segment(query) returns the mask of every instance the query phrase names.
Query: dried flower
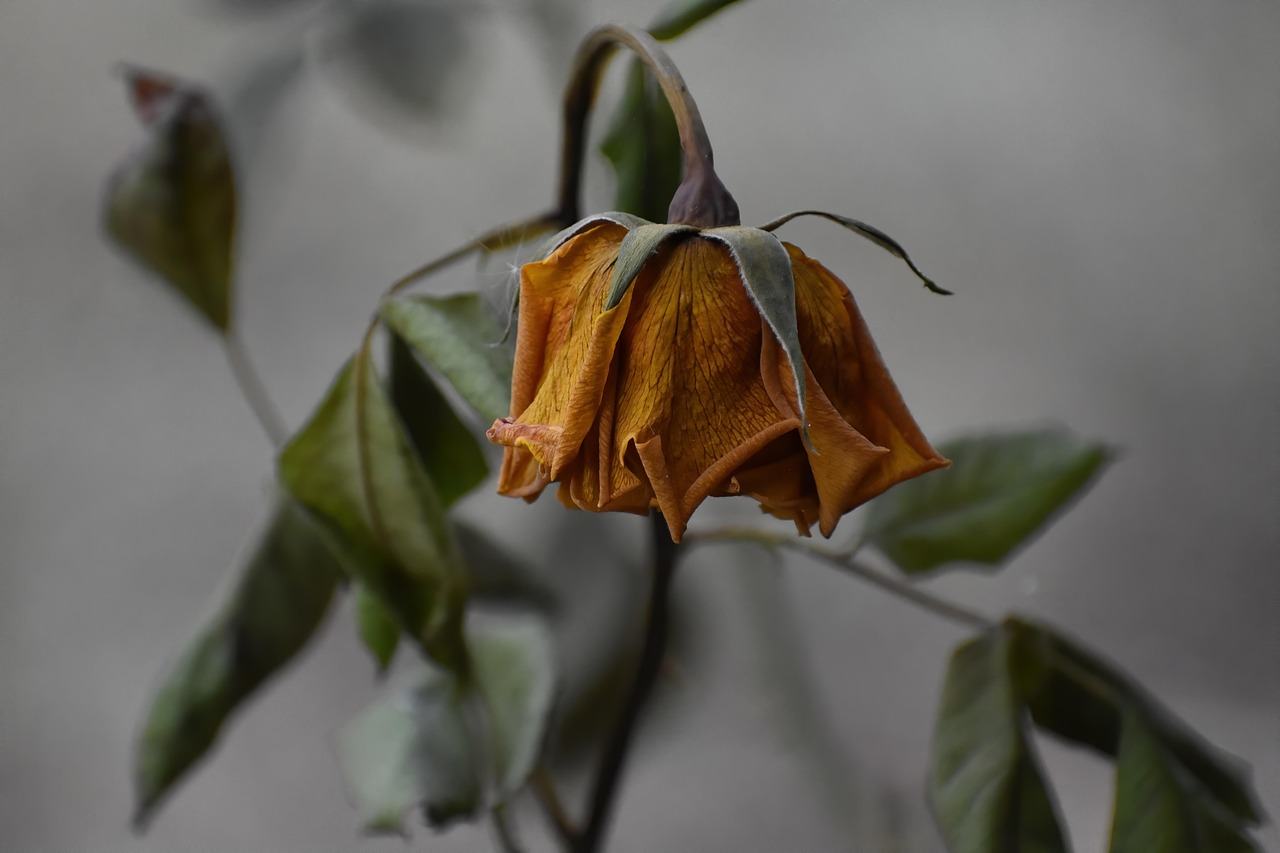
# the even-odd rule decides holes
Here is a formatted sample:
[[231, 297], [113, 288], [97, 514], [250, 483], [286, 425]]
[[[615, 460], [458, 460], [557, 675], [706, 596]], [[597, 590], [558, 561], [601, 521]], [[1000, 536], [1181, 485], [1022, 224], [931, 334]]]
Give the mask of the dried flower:
[[[534, 500], [550, 482], [560, 482], [559, 497], [565, 505], [593, 511], [661, 512], [678, 542], [694, 510], [709, 496], [748, 495], [774, 516], [792, 519], [804, 535], [814, 523], [829, 537], [841, 516], [895, 484], [948, 464], [926, 440], [901, 399], [847, 287], [821, 264], [771, 234], [787, 217], [762, 228], [655, 225], [625, 214], [608, 214], [581, 221], [554, 239], [549, 255], [521, 269], [519, 323], [510, 417], [495, 421], [487, 436], [506, 447], [498, 492]], [[868, 226], [829, 215], [905, 258], [900, 246]]]

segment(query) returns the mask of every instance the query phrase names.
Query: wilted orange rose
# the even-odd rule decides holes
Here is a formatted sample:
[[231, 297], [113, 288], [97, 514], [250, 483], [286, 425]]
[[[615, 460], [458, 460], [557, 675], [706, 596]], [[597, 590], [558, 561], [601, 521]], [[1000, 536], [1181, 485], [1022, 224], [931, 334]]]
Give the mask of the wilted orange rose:
[[550, 482], [560, 482], [559, 497], [567, 506], [593, 511], [661, 512], [678, 542], [693, 512], [707, 496], [748, 495], [774, 516], [792, 519], [804, 535], [814, 523], [829, 537], [841, 516], [897, 483], [948, 464], [926, 440], [899, 395], [849, 291], [838, 278], [799, 249], [760, 229], [657, 226], [618, 214], [583, 221], [563, 235], [550, 255], [521, 269], [519, 321], [510, 417], [495, 421], [487, 436], [506, 447], [498, 489], [502, 494], [534, 500]]

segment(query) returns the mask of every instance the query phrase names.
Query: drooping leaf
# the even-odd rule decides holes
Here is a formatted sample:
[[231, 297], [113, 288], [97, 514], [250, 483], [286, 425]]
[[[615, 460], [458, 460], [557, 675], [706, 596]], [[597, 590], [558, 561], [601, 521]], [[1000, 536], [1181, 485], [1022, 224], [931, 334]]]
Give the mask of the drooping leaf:
[[1105, 446], [1078, 438], [1063, 430], [1046, 429], [1004, 434], [979, 435], [945, 443], [939, 450], [952, 461], [952, 468], [901, 484], [871, 504], [864, 531], [865, 540], [879, 549], [906, 573], [922, 573], [957, 561], [997, 565], [1044, 526], [1092, 481], [1112, 454]]
[[135, 110], [150, 133], [146, 143], [114, 171], [106, 191], [105, 226], [111, 237], [138, 262], [173, 286], [218, 330], [225, 332], [231, 323], [233, 257], [236, 213], [235, 181], [228, 146], [210, 96], [198, 88], [160, 73], [131, 67], [124, 72]]
[[[439, 827], [453, 820], [474, 816], [485, 799], [485, 779], [493, 783], [492, 799], [501, 803], [524, 785], [536, 761], [544, 739], [555, 679], [549, 637], [541, 623], [521, 618], [468, 628], [467, 639], [474, 678], [468, 681], [436, 667], [417, 677], [408, 690], [400, 689], [370, 706], [348, 725], [339, 736], [338, 751], [342, 771], [368, 831], [403, 833], [402, 817], [410, 810], [422, 806], [431, 825]], [[477, 715], [483, 715], [488, 723], [481, 725]]]
[[628, 232], [619, 248], [611, 282], [603, 308], [607, 310], [613, 309], [621, 302], [630, 286], [648, 260], [661, 248], [662, 244], [674, 239], [679, 235], [697, 234], [697, 229], [689, 225], [677, 224], [651, 224], [645, 223]]
[[440, 373], [478, 414], [488, 422], [509, 413], [512, 356], [509, 348], [499, 343], [504, 335], [496, 319], [477, 293], [463, 293], [444, 297], [427, 295], [389, 300], [381, 308], [381, 319], [429, 365]]
[[513, 795], [525, 784], [535, 765], [544, 740], [555, 684], [555, 675], [550, 638], [544, 624], [534, 619], [508, 619], [468, 633], [477, 687], [484, 695], [489, 721], [488, 735], [494, 763], [498, 798], [505, 799]]
[[354, 588], [354, 609], [358, 632], [360, 639], [375, 661], [379, 675], [383, 673], [389, 668], [398, 648], [400, 633], [400, 628], [395, 616], [380, 599], [361, 584], [357, 583]]
[[425, 372], [408, 346], [394, 332], [390, 337], [388, 381], [391, 400], [405, 426], [407, 434], [423, 463], [443, 506], [447, 508], [476, 487], [488, 476], [488, 464], [473, 431], [459, 419], [452, 406], [430, 376]]
[[1026, 716], [1012, 670], [1010, 639], [996, 628], [960, 646], [952, 656], [935, 729], [929, 790], [941, 828], [953, 853], [1065, 853], [1067, 848], [1056, 810], [1044, 781], [1027, 730]]
[[660, 40], [668, 40], [678, 37], [700, 22], [726, 7], [734, 4], [737, 0], [671, 0], [658, 14], [648, 28], [651, 35]]
[[135, 755], [136, 823], [143, 825], [177, 782], [212, 749], [225, 723], [265, 681], [286, 665], [306, 643], [320, 625], [342, 571], [305, 512], [284, 501], [239, 578], [228, 600], [193, 640], [152, 698]]
[[863, 222], [837, 214], [815, 210], [804, 210], [787, 214], [762, 226], [760, 230], [773, 231], [795, 218], [806, 215], [811, 215], [830, 220], [865, 238], [906, 263], [928, 290], [941, 295], [954, 295], [951, 291], [942, 288], [920, 270], [901, 245], [880, 229]]
[[1217, 803], [1219, 808], [1242, 826], [1255, 825], [1263, 816], [1247, 777], [1247, 771], [1238, 760], [1208, 743], [1125, 673], [1056, 631], [1023, 619], [1006, 619], [1005, 630], [1014, 638], [1020, 660], [1024, 661], [1027, 682], [1024, 690], [1028, 706], [1037, 726], [1114, 758], [1121, 751], [1126, 717], [1132, 715], [1142, 724], [1144, 736], [1156, 739], [1168, 762], [1196, 784], [1195, 790]]
[[624, 91], [599, 148], [613, 168], [615, 176], [615, 206], [652, 222], [666, 222], [671, 199], [682, 178], [682, 154], [677, 127], [672, 111], [653, 76], [639, 60], [633, 60], [629, 67]]
[[795, 301], [795, 283], [789, 255], [779, 240], [773, 235], [759, 229], [733, 226], [703, 230], [702, 236], [724, 243], [728, 248], [739, 271], [748, 294], [785, 353], [792, 370], [798, 402], [798, 414], [802, 427], [802, 437], [807, 445], [809, 436], [806, 409], [805, 364], [799, 341]]
[[360, 582], [394, 613], [403, 630], [422, 645], [427, 654], [447, 667], [462, 665], [461, 628], [467, 583], [441, 502], [378, 379], [365, 348], [348, 362], [307, 424], [291, 440], [279, 456], [279, 475], [290, 494], [336, 531], [346, 564]]
[[403, 819], [408, 812], [421, 806], [434, 826], [475, 815], [482, 798], [481, 764], [471, 728], [468, 724], [462, 688], [456, 678], [442, 670], [432, 668], [409, 687], [397, 691], [367, 707], [339, 733], [337, 744], [338, 759], [347, 785], [367, 832], [404, 834]]
[[1117, 759], [1116, 800], [1111, 833], [1110, 853], [1261, 853], [1261, 849], [1246, 833], [1246, 823], [1226, 809], [1200, 788], [1200, 782], [1171, 755], [1163, 738], [1151, 728], [1141, 714], [1131, 710], [1124, 715]]

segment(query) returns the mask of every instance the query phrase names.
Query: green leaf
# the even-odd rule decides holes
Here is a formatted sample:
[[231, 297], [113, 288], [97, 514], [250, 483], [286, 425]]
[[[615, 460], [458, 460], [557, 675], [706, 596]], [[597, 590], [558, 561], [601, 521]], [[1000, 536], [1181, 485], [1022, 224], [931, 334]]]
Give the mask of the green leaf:
[[1013, 674], [1010, 639], [997, 628], [961, 645], [952, 656], [934, 734], [930, 792], [943, 833], [952, 853], [1065, 853], [1067, 848], [1058, 818], [1029, 739], [1025, 716]]
[[805, 364], [799, 340], [795, 302], [795, 283], [789, 255], [779, 240], [773, 235], [759, 229], [735, 226], [702, 230], [702, 236], [725, 244], [729, 249], [749, 296], [786, 354], [793, 373], [803, 440], [809, 444], [806, 407]]
[[321, 624], [342, 570], [305, 513], [286, 501], [280, 507], [225, 603], [189, 645], [152, 699], [135, 753], [136, 823], [143, 826], [173, 787], [214, 745], [225, 723], [262, 684], [283, 667], [299, 652]]
[[409, 688], [396, 691], [365, 709], [338, 734], [337, 751], [342, 773], [367, 832], [404, 834], [403, 817], [412, 809], [422, 806], [432, 824], [439, 827], [455, 819], [470, 817], [478, 811], [482, 797], [480, 762], [467, 718], [464, 695], [456, 677], [435, 668], [417, 679]]
[[1180, 771], [1196, 781], [1197, 790], [1217, 801], [1219, 806], [1243, 825], [1257, 824], [1263, 816], [1241, 762], [1205, 741], [1126, 674], [1059, 633], [1026, 620], [1009, 619], [1004, 627], [1015, 639], [1020, 659], [1026, 663], [1026, 702], [1037, 725], [1064, 738], [1114, 757], [1121, 751], [1126, 716], [1135, 715], [1150, 735], [1158, 740], [1169, 761], [1181, 767]]
[[906, 263], [928, 290], [941, 295], [954, 295], [951, 291], [941, 288], [921, 271], [900, 244], [878, 228], [857, 220], [837, 214], [815, 210], [804, 210], [787, 214], [762, 226], [761, 230], [772, 232], [784, 224], [799, 216], [810, 215], [830, 220], [860, 235]]
[[662, 244], [680, 235], [696, 234], [698, 229], [688, 225], [678, 224], [653, 224], [645, 223], [628, 232], [619, 247], [610, 286], [604, 305], [605, 311], [614, 309], [623, 299], [628, 289], [650, 258], [660, 250]]
[[1080, 439], [1063, 430], [1050, 429], [968, 437], [945, 444], [939, 450], [953, 462], [950, 469], [903, 483], [872, 503], [863, 533], [867, 542], [876, 546], [906, 573], [922, 573], [951, 563], [966, 562], [998, 565], [1037, 532], [1089, 484], [1112, 454], [1104, 445]]
[[344, 562], [359, 581], [386, 604], [406, 633], [420, 643], [428, 655], [450, 668], [463, 665], [461, 628], [467, 581], [439, 497], [395, 414], [364, 348], [345, 366], [310, 420], [282, 451], [279, 461], [279, 475], [289, 493], [337, 532], [334, 540], [343, 549]]
[[739, 0], [672, 0], [660, 11], [648, 28], [651, 35], [660, 40], [669, 40], [681, 35], [697, 24], [724, 8], [733, 4]]
[[487, 461], [473, 431], [463, 423], [431, 377], [425, 372], [408, 346], [394, 332], [390, 337], [388, 381], [390, 397], [412, 443], [423, 463], [443, 506], [447, 508], [484, 481], [489, 473]]
[[395, 655], [399, 642], [400, 628], [395, 617], [374, 593], [357, 583], [354, 592], [354, 607], [359, 635], [363, 644], [374, 658], [379, 674], [384, 673], [389, 667]]
[[665, 222], [672, 197], [682, 178], [683, 159], [677, 126], [671, 109], [654, 78], [639, 60], [633, 60], [629, 67], [625, 88], [600, 147], [615, 172], [615, 206], [654, 222]]
[[1124, 717], [1117, 759], [1116, 802], [1111, 835], [1110, 853], [1261, 853], [1261, 848], [1245, 834], [1245, 826], [1240, 817], [1226, 810], [1200, 787], [1200, 782], [1170, 753], [1163, 737], [1153, 729], [1140, 713], [1131, 710]]
[[544, 740], [553, 697], [555, 674], [549, 633], [541, 622], [533, 619], [508, 619], [470, 633], [469, 640], [476, 683], [484, 698], [489, 717], [489, 738], [496, 774], [497, 797], [503, 800], [513, 795], [525, 784], [535, 765]]
[[477, 293], [463, 293], [444, 297], [428, 295], [389, 300], [381, 308], [382, 320], [430, 366], [439, 372], [480, 416], [488, 422], [509, 414], [512, 358], [509, 347], [500, 344], [503, 332], [496, 319]]
[[[468, 681], [435, 667], [415, 679], [410, 689], [400, 689], [367, 708], [340, 733], [337, 750], [344, 777], [368, 831], [403, 832], [402, 817], [411, 809], [422, 805], [432, 826], [475, 815], [486, 798], [485, 787], [492, 787], [492, 800], [503, 802], [525, 784], [544, 741], [555, 678], [548, 633], [542, 623], [522, 618], [494, 622], [467, 631], [473, 679]], [[487, 718], [487, 726], [477, 726], [480, 712]]]
[[159, 73], [130, 67], [124, 72], [137, 113], [150, 132], [147, 142], [114, 171], [106, 190], [105, 227], [110, 236], [134, 259], [174, 287], [218, 330], [225, 332], [231, 323], [232, 270], [236, 212], [236, 190], [228, 147], [210, 97], [197, 88]]

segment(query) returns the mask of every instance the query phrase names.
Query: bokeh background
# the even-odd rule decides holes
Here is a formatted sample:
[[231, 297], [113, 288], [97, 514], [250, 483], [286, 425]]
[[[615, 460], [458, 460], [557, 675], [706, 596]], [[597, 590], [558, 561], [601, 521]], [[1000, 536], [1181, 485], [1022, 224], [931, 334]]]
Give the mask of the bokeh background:
[[[140, 837], [130, 834], [130, 747], [149, 691], [212, 604], [270, 502], [271, 454], [208, 333], [180, 302], [112, 250], [99, 233], [100, 191], [108, 171], [141, 137], [112, 66], [125, 59], [207, 81], [223, 99], [235, 134], [246, 204], [241, 234], [239, 307], [244, 335], [291, 424], [301, 422], [355, 343], [377, 295], [397, 275], [494, 224], [544, 209], [556, 178], [559, 91], [571, 46], [592, 22], [649, 20], [658, 0], [459, 2], [466, 13], [371, 14], [356, 4], [278, 0], [9, 0], [0, 6], [0, 850], [22, 853], [400, 851], [403, 841], [360, 839], [331, 754], [334, 731], [379, 691], [343, 604], [311, 651], [233, 725], [223, 745]], [[1264, 805], [1280, 811], [1280, 452], [1280, 335], [1280, 7], [1273, 0], [1028, 3], [1011, 0], [746, 0], [672, 45], [716, 145], [718, 167], [750, 224], [805, 206], [836, 210], [883, 226], [957, 297], [931, 297], [895, 259], [819, 220], [791, 225], [787, 235], [848, 280], [916, 417], [935, 439], [993, 425], [1061, 423], [1123, 449], [1092, 493], [997, 576], [959, 572], [931, 582], [940, 591], [996, 614], [1012, 608], [1045, 618], [1109, 653], [1217, 744], [1251, 761]], [[616, 851], [938, 850], [921, 798], [930, 727], [947, 654], [961, 633], [814, 563], [775, 566], [749, 549], [704, 550], [688, 561], [680, 581], [682, 637], [624, 790], [613, 837]], [[554, 565], [551, 580], [588, 606], [577, 629], [586, 638], [639, 593], [642, 521], [568, 522], [552, 498], [532, 508], [481, 492], [460, 510], [512, 546]], [[1103, 849], [1112, 791], [1108, 765], [1048, 742], [1044, 746], [1079, 851]], [[499, 261], [437, 280], [438, 291], [479, 286], [500, 297], [510, 273]], [[413, 841], [422, 850], [489, 850], [483, 826]], [[763, 614], [782, 612], [802, 663], [780, 654]], [[587, 180], [592, 209], [609, 204], [608, 171], [596, 164]], [[755, 521], [751, 505], [724, 500], [700, 517]], [[532, 849], [543, 835], [537, 815], [517, 813]]]

